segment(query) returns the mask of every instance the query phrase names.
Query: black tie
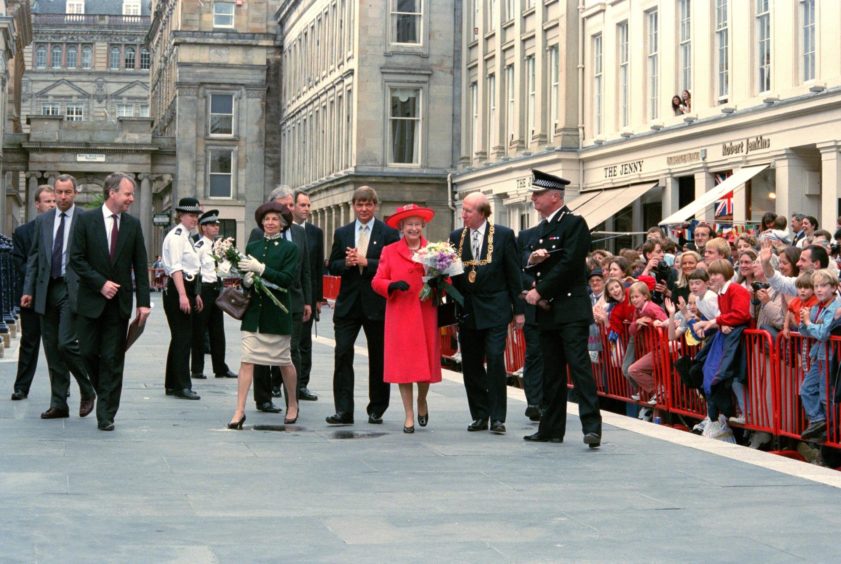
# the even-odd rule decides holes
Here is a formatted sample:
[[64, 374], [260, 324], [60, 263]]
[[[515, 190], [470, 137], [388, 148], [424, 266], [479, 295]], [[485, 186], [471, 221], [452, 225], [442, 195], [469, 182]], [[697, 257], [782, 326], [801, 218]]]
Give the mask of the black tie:
[[62, 276], [63, 247], [65, 223], [66, 214], [63, 211], [60, 215], [60, 223], [55, 237], [52, 251], [51, 268], [51, 278], [56, 279]]

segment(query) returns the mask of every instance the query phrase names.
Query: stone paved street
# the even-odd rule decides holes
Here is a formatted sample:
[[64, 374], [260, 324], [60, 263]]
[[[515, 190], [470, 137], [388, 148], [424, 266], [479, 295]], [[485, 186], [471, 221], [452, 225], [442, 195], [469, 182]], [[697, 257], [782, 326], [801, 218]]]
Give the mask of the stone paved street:
[[[524, 403], [517, 390], [511, 390], [507, 436], [465, 432], [469, 417], [459, 375], [451, 373], [430, 394], [430, 426], [411, 435], [402, 434], [402, 413], [396, 388], [383, 426], [369, 425], [364, 417], [366, 358], [357, 354], [357, 425], [335, 429], [323, 423], [332, 410], [329, 310], [320, 326], [311, 388], [321, 396], [317, 403], [304, 403], [299, 423], [283, 432], [254, 430], [255, 425], [280, 425], [283, 416], [257, 413], [250, 401], [246, 432], [225, 430], [234, 407], [235, 381], [211, 379], [193, 382], [203, 400], [193, 402], [164, 397], [163, 367], [169, 335], [157, 293], [149, 328], [128, 356], [123, 401], [113, 434], [97, 431], [94, 418], [41, 421], [38, 414], [48, 406], [49, 386], [43, 357], [28, 401], [9, 402], [16, 364], [7, 357], [0, 364], [0, 562], [510, 562], [559, 561], [837, 561], [841, 553], [832, 531], [841, 529], [841, 480], [833, 472], [674, 431], [612, 415], [606, 419], [604, 447], [594, 452], [582, 445], [578, 419], [571, 417], [564, 445], [532, 445], [520, 438], [535, 428], [522, 415]], [[235, 370], [239, 360], [238, 325], [228, 318], [228, 362]], [[71, 406], [77, 411], [79, 393], [73, 384]]]

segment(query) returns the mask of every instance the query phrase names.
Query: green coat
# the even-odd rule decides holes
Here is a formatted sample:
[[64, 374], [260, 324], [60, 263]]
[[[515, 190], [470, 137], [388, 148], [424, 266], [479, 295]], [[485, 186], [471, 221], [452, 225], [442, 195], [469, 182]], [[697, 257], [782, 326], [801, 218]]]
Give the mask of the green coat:
[[[245, 252], [266, 265], [262, 278], [282, 288], [288, 288], [293, 284], [299, 253], [297, 245], [282, 238], [271, 240], [262, 238], [247, 245]], [[269, 334], [290, 335], [292, 327], [291, 314], [282, 312], [263, 292], [252, 291], [252, 298], [241, 324], [241, 330]], [[289, 312], [291, 310], [289, 292], [272, 291]]]

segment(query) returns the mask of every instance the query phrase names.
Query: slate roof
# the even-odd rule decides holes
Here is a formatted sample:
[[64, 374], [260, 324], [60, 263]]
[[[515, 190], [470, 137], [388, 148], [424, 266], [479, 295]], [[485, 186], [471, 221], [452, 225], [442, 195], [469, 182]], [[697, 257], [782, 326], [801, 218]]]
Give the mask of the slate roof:
[[[85, 15], [122, 15], [123, 0], [85, 0]], [[62, 14], [66, 13], [66, 0], [35, 0], [32, 10], [33, 14]], [[151, 0], [141, 0], [141, 15], [146, 16], [151, 15]]]

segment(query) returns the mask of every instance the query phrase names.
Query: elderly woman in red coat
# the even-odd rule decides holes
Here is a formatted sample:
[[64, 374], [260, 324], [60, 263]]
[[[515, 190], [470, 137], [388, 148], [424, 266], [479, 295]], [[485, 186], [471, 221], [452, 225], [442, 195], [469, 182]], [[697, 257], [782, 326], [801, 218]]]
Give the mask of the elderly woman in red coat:
[[427, 396], [430, 383], [442, 381], [441, 366], [440, 339], [437, 321], [437, 307], [434, 300], [421, 301], [419, 297], [423, 284], [424, 267], [412, 260], [413, 253], [428, 243], [422, 233], [426, 224], [435, 215], [433, 210], [412, 204], [407, 204], [396, 211], [385, 223], [401, 231], [402, 239], [383, 248], [376, 274], [372, 281], [372, 290], [387, 298], [385, 320], [384, 382], [398, 384], [405, 412], [404, 433], [414, 433], [413, 383], [418, 386], [417, 411], [419, 426], [426, 426], [428, 422]]

